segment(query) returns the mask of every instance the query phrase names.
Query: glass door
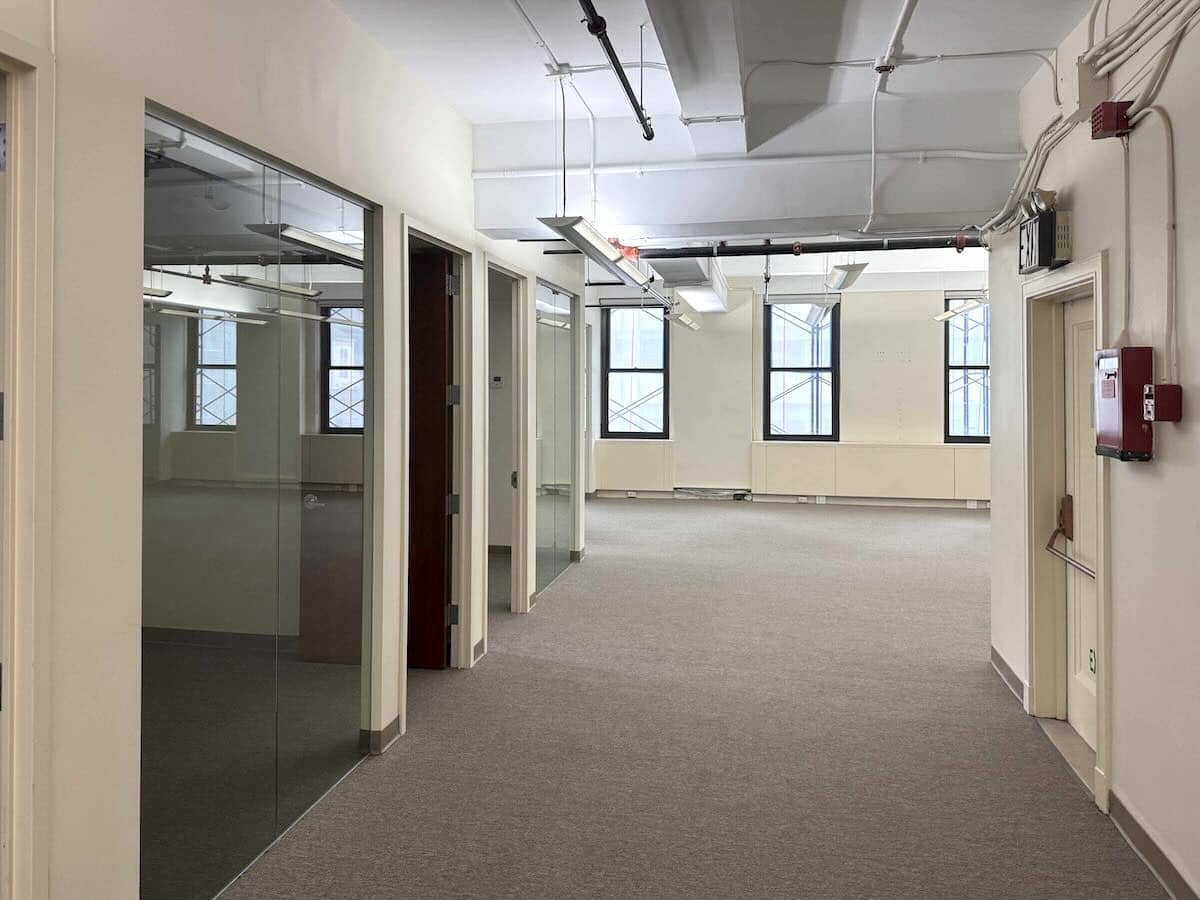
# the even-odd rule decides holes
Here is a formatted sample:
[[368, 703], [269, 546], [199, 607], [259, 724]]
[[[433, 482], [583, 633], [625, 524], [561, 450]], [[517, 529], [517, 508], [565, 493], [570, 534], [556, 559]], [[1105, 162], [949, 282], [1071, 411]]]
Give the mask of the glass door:
[[537, 498], [536, 516], [537, 558], [536, 587], [540, 592], [569, 565], [573, 512], [575, 440], [575, 424], [578, 413], [574, 387], [575, 351], [575, 298], [539, 283], [536, 298], [537, 346]]

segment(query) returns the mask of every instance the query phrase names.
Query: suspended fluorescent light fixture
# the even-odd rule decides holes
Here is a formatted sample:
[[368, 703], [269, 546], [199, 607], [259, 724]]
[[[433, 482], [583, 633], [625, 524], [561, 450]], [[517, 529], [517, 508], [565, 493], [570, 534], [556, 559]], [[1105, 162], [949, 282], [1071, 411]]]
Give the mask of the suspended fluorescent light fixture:
[[364, 323], [341, 319], [336, 319], [331, 316], [325, 316], [317, 314], [271, 307], [259, 307], [259, 312], [284, 317], [324, 323], [333, 323], [349, 327], [364, 328]]
[[169, 297], [172, 295], [173, 291], [166, 289], [143, 286], [143, 297], [159, 299]]
[[958, 306], [947, 310], [933, 317], [934, 321], [944, 322], [985, 305], [983, 301], [978, 299], [969, 299]]
[[209, 314], [182, 309], [171, 308], [156, 310], [163, 315], [167, 315], [202, 320], [232, 322], [237, 324], [258, 325], [264, 325], [269, 324], [263, 320], [243, 317], [230, 314]]
[[322, 291], [296, 285], [273, 282], [263, 279], [240, 275], [223, 275], [219, 277], [224, 281], [234, 285], [251, 289], [284, 294], [310, 300], [321, 297]]
[[830, 290], [839, 291], [846, 289], [853, 285], [869, 263], [853, 263], [833, 266], [826, 279], [825, 284]]
[[644, 288], [651, 282], [650, 276], [643, 272], [615, 246], [593, 225], [581, 216], [568, 217], [540, 217], [539, 221], [548, 227], [594, 262], [627, 285]]
[[361, 268], [364, 261], [364, 251], [360, 248], [290, 224], [251, 224], [244, 226], [249, 230], [262, 235], [321, 252], [340, 259], [344, 262]]

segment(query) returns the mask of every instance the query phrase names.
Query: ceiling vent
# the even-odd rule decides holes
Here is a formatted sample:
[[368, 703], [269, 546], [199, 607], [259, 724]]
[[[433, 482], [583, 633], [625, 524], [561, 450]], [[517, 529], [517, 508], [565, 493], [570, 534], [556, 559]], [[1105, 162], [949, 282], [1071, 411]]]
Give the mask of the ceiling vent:
[[665, 288], [673, 289], [678, 296], [698, 312], [725, 312], [728, 308], [728, 284], [717, 260], [709, 258], [684, 258], [680, 259], [654, 259], [650, 264]]

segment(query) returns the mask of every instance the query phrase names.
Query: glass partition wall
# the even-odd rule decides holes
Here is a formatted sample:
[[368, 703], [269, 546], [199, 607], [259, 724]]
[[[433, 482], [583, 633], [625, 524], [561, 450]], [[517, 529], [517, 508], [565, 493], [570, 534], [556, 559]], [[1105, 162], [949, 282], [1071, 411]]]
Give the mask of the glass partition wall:
[[143, 445], [142, 894], [148, 897], [209, 897], [216, 893], [359, 759], [364, 653], [364, 430], [371, 303], [363, 280], [368, 212], [347, 199], [169, 122], [147, 115], [145, 127], [145, 232], [143, 294]]
[[575, 388], [575, 298], [539, 282], [535, 302], [537, 343], [536, 348], [537, 495], [536, 504], [536, 590], [541, 591], [569, 565], [573, 522], [575, 439], [577, 408]]

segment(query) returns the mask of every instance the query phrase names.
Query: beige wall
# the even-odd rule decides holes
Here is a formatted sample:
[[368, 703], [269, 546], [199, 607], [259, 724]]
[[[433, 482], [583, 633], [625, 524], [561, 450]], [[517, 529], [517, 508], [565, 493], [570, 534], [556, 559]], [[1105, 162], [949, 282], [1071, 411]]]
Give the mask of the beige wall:
[[[404, 364], [402, 214], [414, 215], [425, 229], [473, 254], [467, 285], [477, 300], [471, 311], [485, 324], [483, 255], [494, 254], [514, 270], [582, 290], [576, 267], [541, 257], [535, 248], [490, 243], [474, 231], [470, 125], [329, 2], [137, 0], [56, 0], [55, 226], [53, 388], [53, 589], [38, 610], [51, 656], [43, 665], [48, 777], [37, 789], [37, 814], [49, 829], [39, 855], [53, 896], [135, 897], [138, 883], [139, 696], [142, 431], [140, 424], [141, 261], [143, 110], [149, 98], [382, 205], [383, 308], [378, 330], [378, 404], [382, 419], [376, 478], [374, 637], [376, 656], [370, 720], [379, 729], [402, 712], [403, 411]], [[37, 47], [48, 48], [51, 0], [2, 0], [0, 26]], [[484, 389], [484, 331], [468, 327], [468, 345], [480, 362], [469, 389]], [[472, 444], [468, 479], [478, 487], [485, 483], [483, 439]], [[469, 585], [473, 631], [482, 629], [484, 579]], [[482, 543], [484, 502], [471, 509], [471, 535]], [[482, 435], [483, 403], [475, 403], [472, 435]]]
[[677, 488], [751, 489], [757, 494], [845, 496], [896, 499], [986, 500], [990, 496], [987, 446], [953, 447], [944, 444], [944, 326], [932, 318], [944, 309], [943, 291], [846, 292], [841, 301], [840, 380], [840, 443], [802, 442], [762, 442], [762, 301], [743, 279], [732, 281], [728, 313], [695, 315], [703, 327], [697, 332], [676, 325], [670, 328], [671, 412], [670, 441], [602, 440], [595, 442], [596, 489], [603, 491], [671, 491]]
[[[1150, 463], [1109, 463], [1113, 659], [1099, 662], [1108, 666], [1112, 684], [1112, 788], [1194, 888], [1200, 889], [1200, 779], [1197, 775], [1196, 749], [1200, 744], [1200, 656], [1195, 650], [1200, 624], [1194, 557], [1200, 534], [1195, 502], [1200, 495], [1200, 443], [1194, 416], [1186, 412], [1184, 423], [1155, 425], [1155, 460]], [[997, 241], [990, 273], [993, 332], [994, 490], [993, 507], [993, 642], [1019, 676], [1027, 678], [1025, 573], [1026, 561], [1023, 513], [1024, 445], [1022, 315], [1013, 234]], [[1085, 123], [1055, 151], [1039, 186], [1059, 191], [1061, 205], [1073, 213], [1075, 260], [1107, 252], [1110, 320], [1105, 340], [1115, 340], [1122, 316], [1124, 255], [1121, 145], [1116, 141], [1092, 142]], [[1158, 101], [1174, 119], [1178, 171], [1179, 319], [1180, 370], [1186, 396], [1197, 397], [1200, 350], [1200, 113], [1194, 87], [1200, 74], [1200, 35], [1186, 37]], [[1155, 346], [1158, 378], [1163, 378], [1165, 252], [1165, 149], [1161, 124], [1150, 118], [1131, 136], [1133, 269], [1130, 342]], [[1040, 75], [1022, 91], [1021, 128], [1027, 142], [1049, 120], [1049, 86]], [[1075, 59], [1085, 38], [1080, 27], [1059, 50], [1060, 60]], [[1124, 22], [1137, 5], [1133, 0], [1113, 0], [1111, 22]], [[1121, 86], [1144, 61], [1140, 56], [1115, 74], [1113, 86]]]

